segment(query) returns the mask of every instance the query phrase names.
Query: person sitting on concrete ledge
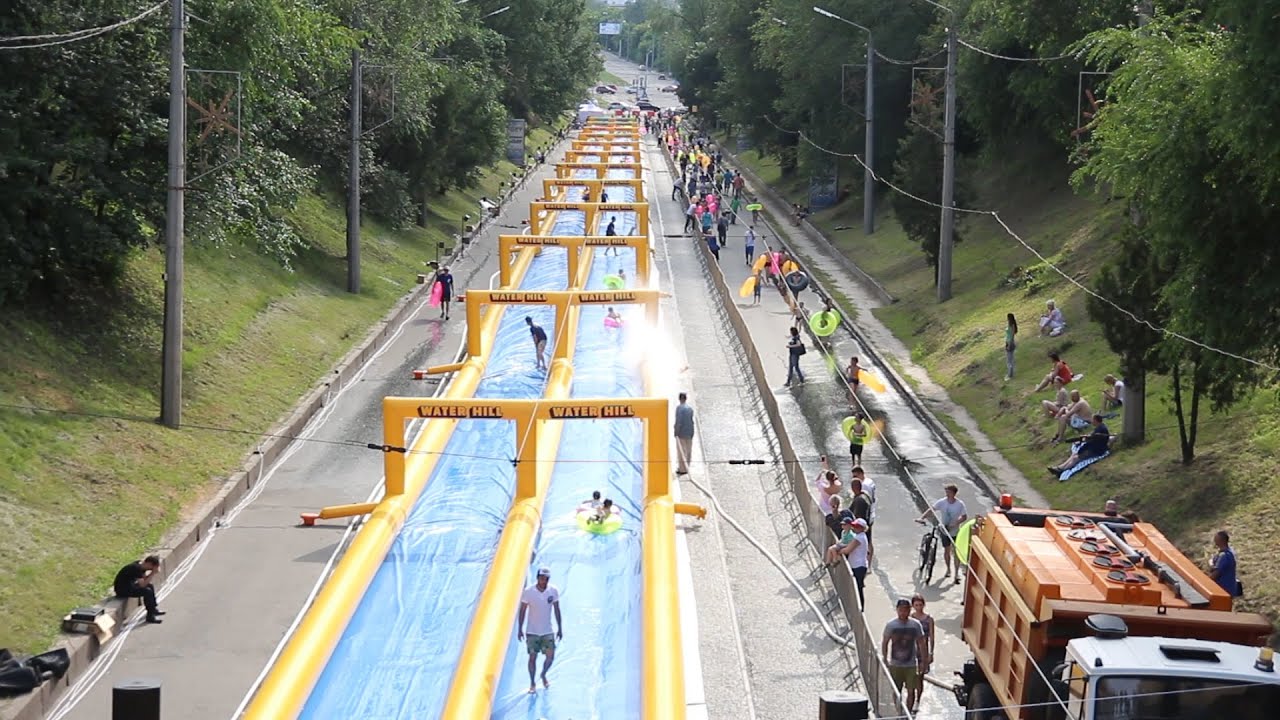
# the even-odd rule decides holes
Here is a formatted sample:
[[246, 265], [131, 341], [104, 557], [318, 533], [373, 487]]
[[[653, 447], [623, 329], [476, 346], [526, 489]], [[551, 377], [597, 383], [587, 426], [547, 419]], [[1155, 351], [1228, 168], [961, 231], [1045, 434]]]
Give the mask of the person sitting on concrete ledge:
[[154, 575], [159, 569], [161, 564], [159, 557], [152, 554], [140, 561], [129, 564], [120, 569], [115, 578], [113, 588], [115, 595], [121, 598], [141, 598], [146, 610], [146, 622], [157, 624], [162, 622], [159, 618], [166, 613], [159, 610], [154, 587], [152, 583]]
[[1060, 335], [1065, 331], [1066, 323], [1064, 315], [1059, 308], [1057, 308], [1054, 300], [1051, 299], [1046, 302], [1046, 310], [1045, 314], [1041, 316], [1039, 326], [1041, 335], [1051, 337], [1056, 337]]
[[825, 515], [825, 522], [828, 527], [836, 538], [840, 538], [842, 531], [842, 523], [846, 518], [851, 521], [854, 517], [851, 511], [841, 508], [841, 499], [839, 495], [834, 495], [827, 498], [832, 512]]

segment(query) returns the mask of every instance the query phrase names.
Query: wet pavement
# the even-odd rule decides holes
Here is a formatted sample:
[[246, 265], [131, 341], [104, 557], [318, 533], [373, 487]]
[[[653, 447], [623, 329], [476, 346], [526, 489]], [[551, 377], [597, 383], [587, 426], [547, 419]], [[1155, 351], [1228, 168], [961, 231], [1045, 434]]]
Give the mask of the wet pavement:
[[[877, 484], [876, 522], [874, 528], [875, 559], [867, 581], [867, 613], [874, 636], [893, 615], [893, 601], [920, 592], [939, 630], [931, 676], [949, 685], [969, 654], [960, 637], [962, 588], [941, 577], [945, 571], [940, 554], [932, 583], [922, 584], [914, 571], [923, 527], [913, 522], [928, 503], [943, 496], [942, 485], [956, 483], [972, 517], [994, 504], [978, 478], [955, 459], [954, 446], [941, 440], [917, 402], [896, 389], [860, 342], [843, 327], [829, 338], [825, 353], [806, 334], [807, 353], [800, 362], [808, 381], [792, 388], [784, 387], [787, 371], [786, 337], [794, 321], [790, 307], [778, 291], [768, 286], [758, 307], [747, 297], [737, 303], [767, 371], [774, 373], [773, 391], [781, 407], [784, 424], [807, 475], [816, 475], [824, 453], [847, 484], [852, 463], [838, 423], [854, 408], [840, 370], [853, 355], [884, 381], [885, 392], [875, 392], [864, 385], [857, 399], [883, 431], [862, 454], [863, 469]], [[670, 200], [671, 170], [649, 141], [647, 162], [656, 179], [650, 197], [662, 205], [660, 226], [675, 266], [675, 278], [703, 270], [694, 253], [701, 253], [700, 241], [682, 234], [684, 203]], [[752, 417], [748, 374], [731, 363], [719, 365], [718, 379], [691, 384], [700, 398], [702, 415], [710, 404], [720, 419], [726, 411]], [[729, 288], [736, 289], [751, 275], [743, 253], [744, 218], [731, 227], [719, 264]], [[724, 447], [731, 457], [759, 449], [759, 439], [728, 436], [718, 428], [709, 430], [705, 419], [700, 430], [705, 457], [716, 458], [713, 448]], [[917, 716], [935, 718], [962, 717], [962, 711], [945, 689], [927, 686]], [[759, 575], [732, 590], [738, 606], [752, 602], [779, 573], [767, 566]], [[823, 262], [823, 273], [838, 279], [845, 297], [870, 298], [872, 293], [862, 288], [855, 295], [847, 286], [857, 282], [833, 262]], [[770, 245], [782, 249], [775, 231], [762, 220], [757, 226], [756, 254]], [[744, 647], [752, 648], [757, 632], [772, 636], [776, 627], [742, 626]], [[810, 311], [822, 308], [822, 298], [810, 290], [798, 295]], [[827, 688], [858, 688], [857, 674], [845, 677], [845, 686], [828, 674]], [[680, 307], [682, 324], [700, 310], [682, 295]], [[810, 650], [834, 643], [813, 627]], [[705, 466], [715, 483], [722, 484], [726, 466], [713, 464]], [[790, 493], [786, 482], [762, 489], [762, 495]], [[757, 552], [749, 546], [727, 555], [741, 562]], [[800, 228], [782, 227], [789, 245]], [[609, 70], [626, 78], [625, 67], [615, 62]], [[818, 562], [813, 558], [792, 557], [797, 564]], [[736, 533], [726, 526], [719, 531], [726, 538]], [[866, 335], [865, 318], [859, 317], [859, 329]], [[704, 277], [705, 293], [715, 292]], [[693, 330], [699, 338], [705, 327]], [[785, 498], [777, 499], [785, 512]], [[754, 486], [743, 491], [754, 496]]]

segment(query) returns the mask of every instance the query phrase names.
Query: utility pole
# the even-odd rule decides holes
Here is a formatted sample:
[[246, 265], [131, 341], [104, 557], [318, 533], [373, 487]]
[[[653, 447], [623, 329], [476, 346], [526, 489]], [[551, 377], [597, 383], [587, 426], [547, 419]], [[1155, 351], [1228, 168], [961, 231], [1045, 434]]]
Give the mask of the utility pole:
[[167, 186], [165, 296], [162, 355], [161, 422], [169, 428], [180, 428], [182, 391], [184, 273], [184, 214], [186, 114], [185, 55], [185, 13], [184, 0], [171, 0], [170, 100], [168, 134], [168, 179]]
[[937, 297], [940, 303], [951, 299], [952, 261], [954, 234], [955, 135], [956, 111], [957, 75], [957, 19], [952, 12], [947, 33], [947, 62], [945, 74], [945, 96], [943, 176], [941, 195], [941, 216], [938, 261]]
[[[869, 235], [874, 234], [875, 224], [874, 218], [875, 206], [874, 148], [874, 78], [875, 54], [873, 34], [869, 28], [815, 5], [813, 11], [822, 16], [839, 21], [863, 31], [867, 35], [865, 97], [864, 184], [864, 234]], [[842, 104], [843, 102], [843, 82], [844, 76], [842, 71]], [[774, 18], [776, 22], [785, 25], [781, 20]]]
[[867, 39], [865, 94], [864, 187], [864, 234], [869, 236], [875, 232], [875, 197], [874, 158], [874, 72], [875, 54], [872, 34], [868, 31]]
[[348, 292], [359, 293], [361, 285], [360, 266], [360, 199], [361, 195], [360, 182], [360, 144], [362, 133], [362, 70], [360, 49], [356, 48], [351, 53], [351, 87], [349, 128], [350, 132], [349, 165], [349, 174], [347, 200], [347, 225], [346, 229], [348, 272]]

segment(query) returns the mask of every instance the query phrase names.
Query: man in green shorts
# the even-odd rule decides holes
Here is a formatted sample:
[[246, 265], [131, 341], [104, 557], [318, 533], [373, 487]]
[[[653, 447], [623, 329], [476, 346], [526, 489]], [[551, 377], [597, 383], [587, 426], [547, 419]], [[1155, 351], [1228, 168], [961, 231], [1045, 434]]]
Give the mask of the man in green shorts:
[[[562, 622], [558, 589], [549, 584], [550, 570], [544, 567], [538, 570], [535, 584], [525, 589], [522, 594], [517, 626], [519, 639], [527, 642], [530, 681], [529, 694], [536, 693], [535, 677], [537, 654], [544, 653], [545, 659], [541, 675], [544, 687], [549, 687], [547, 673], [553, 662], [557, 640], [562, 638]], [[554, 609], [557, 630], [552, 632], [551, 617]], [[527, 628], [524, 620], [528, 615]]]
[[[886, 624], [883, 634], [882, 645], [882, 653], [897, 691], [902, 694], [904, 687], [914, 687], [927, 670], [927, 641], [921, 623], [910, 617], [911, 609], [911, 601], [902, 597], [896, 604], [897, 617]], [[908, 711], [914, 713], [915, 707], [908, 706]]]

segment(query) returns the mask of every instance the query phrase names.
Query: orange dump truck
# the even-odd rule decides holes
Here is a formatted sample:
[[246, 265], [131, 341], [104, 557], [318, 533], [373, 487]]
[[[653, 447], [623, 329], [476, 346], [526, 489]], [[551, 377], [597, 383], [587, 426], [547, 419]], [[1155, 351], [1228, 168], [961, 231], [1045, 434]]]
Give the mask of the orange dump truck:
[[1262, 646], [1274, 628], [1260, 615], [1232, 612], [1232, 598], [1150, 524], [1091, 514], [1015, 508], [986, 516], [972, 534], [964, 601], [963, 638], [973, 653], [954, 691], [968, 718], [1003, 720], [1190, 720], [1206, 719], [1247, 720], [1280, 718], [1280, 674], [1275, 671], [1271, 650]]

